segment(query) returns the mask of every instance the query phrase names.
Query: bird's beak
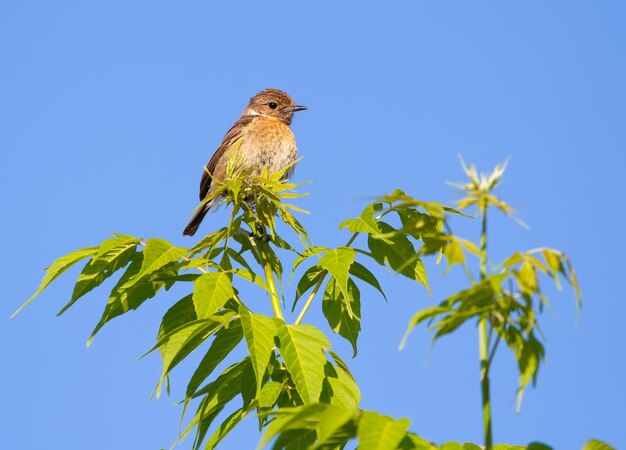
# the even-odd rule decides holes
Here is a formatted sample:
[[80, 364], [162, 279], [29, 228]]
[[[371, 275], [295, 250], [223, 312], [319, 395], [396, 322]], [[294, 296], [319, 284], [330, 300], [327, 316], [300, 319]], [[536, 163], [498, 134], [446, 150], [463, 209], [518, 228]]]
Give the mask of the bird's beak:
[[289, 111], [294, 112], [300, 111], [308, 109], [306, 106], [296, 105], [293, 106], [288, 108]]

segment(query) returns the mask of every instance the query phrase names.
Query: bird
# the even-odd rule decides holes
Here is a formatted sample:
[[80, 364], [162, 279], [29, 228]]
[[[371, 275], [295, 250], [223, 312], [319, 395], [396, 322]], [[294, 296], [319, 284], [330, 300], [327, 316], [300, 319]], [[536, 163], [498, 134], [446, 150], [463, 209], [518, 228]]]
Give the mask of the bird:
[[[277, 89], [265, 89], [252, 97], [242, 114], [226, 134], [221, 143], [205, 167], [201, 178], [199, 197], [202, 202], [218, 188], [213, 181], [223, 182], [226, 175], [226, 170], [236, 147], [240, 168], [254, 176], [259, 176], [265, 167], [269, 174], [280, 171], [291, 165], [282, 178], [287, 178], [292, 174], [298, 151], [293, 133], [290, 126], [295, 112], [305, 110], [306, 106], [297, 105], [293, 99], [285, 92]], [[184, 230], [182, 235], [191, 236], [195, 234], [204, 218], [217, 199], [213, 199], [200, 205]]]

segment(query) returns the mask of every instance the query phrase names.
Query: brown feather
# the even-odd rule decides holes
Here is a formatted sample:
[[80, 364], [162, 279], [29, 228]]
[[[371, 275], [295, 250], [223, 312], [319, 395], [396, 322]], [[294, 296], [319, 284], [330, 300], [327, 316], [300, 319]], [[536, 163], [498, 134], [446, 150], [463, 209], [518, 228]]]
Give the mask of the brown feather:
[[199, 197], [201, 201], [208, 195], [212, 181], [212, 177], [214, 174], [220, 160], [225, 153], [227, 149], [231, 147], [242, 135], [242, 130], [255, 119], [255, 116], [244, 115], [239, 118], [226, 134], [222, 142], [209, 161], [201, 177]]

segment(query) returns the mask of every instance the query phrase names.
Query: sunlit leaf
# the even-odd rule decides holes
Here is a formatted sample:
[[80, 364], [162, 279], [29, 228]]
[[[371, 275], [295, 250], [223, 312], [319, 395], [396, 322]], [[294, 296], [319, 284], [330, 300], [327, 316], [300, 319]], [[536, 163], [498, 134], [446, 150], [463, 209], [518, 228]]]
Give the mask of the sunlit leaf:
[[186, 401], [190, 400], [197, 390], [201, 383], [205, 381], [215, 369], [224, 359], [239, 343], [243, 337], [242, 325], [240, 320], [234, 320], [230, 322], [228, 327], [223, 327], [215, 334], [215, 338], [210, 347], [193, 374], [186, 388]]
[[318, 266], [312, 266], [306, 270], [299, 281], [296, 289], [296, 293], [294, 301], [292, 308], [294, 311], [298, 301], [303, 295], [306, 292], [314, 286], [327, 274], [326, 270]]
[[432, 319], [438, 315], [448, 313], [452, 310], [448, 307], [438, 307], [431, 307], [423, 309], [419, 311], [412, 317], [408, 327], [402, 340], [399, 348], [402, 349], [405, 347], [408, 337], [414, 328], [421, 323], [426, 320]]
[[189, 258], [201, 252], [206, 249], [209, 249], [215, 247], [227, 237], [229, 231], [227, 227], [223, 227], [217, 231], [210, 234], [206, 236], [199, 242], [193, 247], [189, 251]]
[[328, 403], [352, 410], [356, 408], [360, 401], [361, 397], [360, 391], [354, 379], [345, 366], [340, 364], [334, 365], [327, 360], [325, 367], [325, 373], [327, 385], [325, 384], [322, 393], [321, 400]]
[[420, 212], [412, 208], [404, 208], [396, 210], [402, 222], [402, 230], [416, 239], [422, 239], [424, 235], [440, 233], [443, 223], [440, 217], [443, 217], [443, 212], [439, 209], [436, 211], [438, 215], [434, 216]]
[[[314, 430], [318, 425], [321, 415], [328, 409], [330, 405], [319, 403], [310, 404], [294, 408], [282, 408], [272, 413], [277, 415], [268, 425], [257, 449], [261, 449], [275, 437], [279, 436], [277, 442], [282, 439], [282, 445], [274, 445], [274, 448], [295, 448], [283, 445], [291, 441], [291, 443], [306, 435], [305, 430]], [[315, 440], [315, 434], [314, 432], [311, 439], [306, 437], [306, 444], [312, 444]], [[290, 434], [288, 433], [294, 430], [296, 433]]]
[[458, 264], [463, 264], [465, 261], [465, 257], [461, 243], [455, 239], [451, 239], [448, 243], [444, 248], [443, 252], [448, 262], [448, 269], [450, 269], [453, 265]]
[[378, 226], [375, 217], [375, 213], [374, 204], [369, 204], [358, 217], [343, 221], [339, 226], [339, 228], [346, 228], [352, 232], [361, 232], [371, 234], [379, 234]]
[[[344, 297], [343, 293], [339, 290], [335, 279], [331, 279], [328, 283], [323, 295], [322, 310], [331, 328], [337, 333], [349, 341], [353, 349], [353, 356], [357, 355], [357, 341], [360, 330], [360, 291], [353, 281], [349, 278], [347, 290], [348, 298]], [[353, 312], [350, 315], [349, 311]]]
[[318, 401], [322, 388], [324, 377], [324, 367], [326, 360], [323, 349], [329, 348], [330, 344], [325, 335], [315, 327], [303, 324], [293, 325], [284, 324], [278, 329], [279, 350], [292, 377], [298, 392], [307, 405]]
[[436, 450], [440, 448], [435, 445], [411, 432], [407, 432], [405, 436], [400, 443], [397, 448], [400, 450]]
[[[108, 299], [107, 304], [101, 317], [98, 323], [92, 332], [87, 344], [88, 346], [92, 343], [95, 336], [102, 327], [112, 319], [128, 312], [136, 309], [147, 300], [154, 297], [160, 289], [167, 286], [169, 282], [148, 277], [136, 282], [136, 277], [142, 267], [144, 254], [143, 252], [138, 252], [134, 256], [129, 266], [113, 288]], [[157, 274], [166, 278], [175, 276], [178, 270], [165, 267]]]
[[368, 245], [374, 259], [380, 264], [388, 263], [393, 270], [425, 286], [430, 291], [425, 268], [421, 260], [418, 256], [413, 245], [405, 235], [399, 233], [392, 227], [384, 222], [379, 222], [379, 227], [382, 232], [386, 234], [391, 243], [391, 245], [379, 239], [376, 239], [371, 236], [368, 237]]
[[258, 396], [258, 401], [259, 407], [264, 408], [270, 408], [274, 406], [278, 398], [284, 387], [284, 383], [273, 381], [269, 381], [265, 384], [264, 384]]
[[360, 419], [358, 427], [357, 436], [359, 440], [359, 450], [395, 450], [404, 437], [407, 429], [410, 424], [409, 420], [405, 418], [396, 420], [389, 416], [384, 416], [372, 411], [364, 411]]
[[38, 288], [32, 296], [13, 313], [12, 318], [27, 305], [35, 299], [51, 282], [68, 269], [75, 264], [88, 257], [92, 256], [98, 252], [99, 247], [90, 247], [81, 249], [61, 257], [56, 260], [48, 267], [45, 275]]
[[199, 319], [201, 319], [209, 317], [224, 305], [228, 300], [234, 296], [234, 293], [231, 282], [227, 274], [223, 272], [209, 272], [201, 275], [194, 283], [193, 302]]
[[214, 449], [221, 440], [230, 432], [234, 429], [236, 425], [240, 423], [246, 416], [250, 412], [250, 408], [240, 408], [226, 418], [214, 433], [207, 441], [205, 445], [205, 449], [209, 450]]
[[244, 358], [243, 360], [229, 367], [214, 381], [210, 383], [197, 392], [194, 396], [204, 396], [194, 417], [189, 423], [181, 435], [179, 440], [184, 439], [193, 428], [197, 427], [193, 448], [198, 448], [206, 435], [208, 429], [215, 418], [234, 397], [241, 393], [242, 385], [242, 376], [246, 369], [250, 368], [250, 358]]
[[349, 273], [354, 276], [369, 284], [379, 291], [386, 301], [386, 297], [378, 281], [371, 271], [355, 260], [350, 267]]
[[178, 262], [187, 251], [184, 247], [174, 247], [168, 242], [162, 239], [155, 238], [147, 240], [143, 253], [144, 255], [143, 263], [139, 272], [134, 280], [135, 282], [144, 278], [171, 263]]
[[218, 322], [211, 320], [204, 319], [190, 322], [159, 339], [159, 341], [156, 346], [161, 354], [163, 367], [161, 377], [156, 390], [157, 398], [160, 394], [162, 383], [169, 372], [190, 353], [194, 350], [207, 338], [218, 330], [222, 325]]
[[315, 448], [319, 448], [330, 441], [331, 441], [335, 433], [349, 421], [354, 417], [355, 412], [355, 408], [348, 408], [338, 407], [332, 404], [327, 406], [325, 410], [319, 416], [317, 427], [317, 437], [318, 439]]
[[[326, 269], [336, 282], [337, 286], [340, 290], [345, 298], [349, 298], [348, 286], [349, 272], [350, 267], [354, 261], [357, 252], [352, 248], [345, 247], [341, 247], [336, 249], [329, 249], [322, 257], [318, 263], [318, 266]], [[346, 302], [346, 309], [351, 317], [353, 314], [350, 302]]]
[[327, 247], [319, 246], [311, 246], [303, 251], [294, 261], [292, 268], [292, 276], [295, 271], [300, 264], [307, 259], [313, 256], [319, 255], [327, 251], [328, 249]]
[[126, 266], [135, 254], [135, 250], [141, 239], [128, 236], [119, 235], [114, 238], [105, 240], [100, 247], [97, 254], [86, 264], [78, 278], [69, 303], [60, 310], [59, 315], [61, 314], [74, 304], [78, 299], [104, 282], [109, 277], [118, 270]]
[[253, 314], [241, 306], [240, 311], [244, 337], [248, 348], [257, 383], [257, 392], [261, 389], [263, 378], [275, 345], [274, 340], [280, 325], [284, 323], [277, 319], [259, 314]]
[[157, 341], [186, 324], [198, 319], [192, 300], [192, 295], [187, 295], [171, 306], [162, 318], [157, 337]]
[[589, 441], [583, 446], [582, 450], [615, 450], [615, 448], [608, 444], [604, 442], [597, 440], [594, 439]]

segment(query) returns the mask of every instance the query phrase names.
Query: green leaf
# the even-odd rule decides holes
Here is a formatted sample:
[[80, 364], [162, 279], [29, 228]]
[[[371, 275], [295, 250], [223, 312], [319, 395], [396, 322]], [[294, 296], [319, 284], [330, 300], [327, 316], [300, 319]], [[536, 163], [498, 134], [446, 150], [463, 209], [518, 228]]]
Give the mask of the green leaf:
[[355, 414], [355, 409], [347, 409], [323, 403], [318, 403], [291, 408], [283, 408], [269, 413], [276, 416], [269, 424], [258, 448], [264, 447], [268, 442], [277, 437], [272, 449], [336, 449], [343, 448], [345, 444], [355, 433], [355, 428], [350, 426]]
[[209, 384], [196, 393], [196, 396], [204, 396], [193, 419], [189, 423], [184, 431], [180, 435], [179, 441], [182, 441], [194, 427], [197, 427], [196, 436], [193, 448], [199, 448], [211, 424], [215, 418], [234, 397], [241, 393], [242, 383], [242, 376], [246, 370], [250, 368], [250, 358], [244, 358], [243, 360], [229, 367], [213, 382]]
[[216, 334], [214, 339], [209, 349], [203, 358], [189, 381], [186, 391], [186, 403], [193, 397], [202, 382], [207, 379], [217, 366], [239, 343], [243, 337], [242, 325], [240, 320], [236, 319], [230, 322], [228, 327], [221, 328]]
[[372, 411], [364, 411], [359, 422], [357, 433], [359, 441], [359, 450], [395, 450], [406, 434], [406, 431], [410, 423], [408, 419], [404, 418], [396, 420], [389, 416], [384, 416]]
[[[356, 252], [353, 248], [341, 247], [340, 248], [328, 250], [322, 257], [318, 263], [318, 266], [327, 270], [336, 281], [339, 288], [345, 298], [349, 298], [348, 287], [349, 270], [356, 256]], [[347, 304], [348, 312], [352, 317], [352, 312], [350, 308], [350, 304]]]
[[597, 440], [593, 439], [589, 441], [584, 445], [582, 450], [616, 450], [612, 446], [604, 442]]
[[421, 260], [418, 256], [412, 244], [405, 235], [384, 222], [380, 221], [378, 226], [391, 242], [390, 244], [370, 236], [368, 238], [368, 246], [374, 259], [381, 265], [388, 263], [393, 270], [425, 286], [430, 291], [425, 268]]
[[330, 343], [324, 334], [313, 326], [301, 324], [295, 325], [288, 325], [284, 324], [278, 329], [279, 350], [292, 377], [297, 390], [306, 405], [317, 402], [321, 393], [324, 376], [324, 368], [326, 361], [323, 350], [330, 347]]
[[194, 283], [193, 302], [199, 319], [207, 318], [223, 307], [226, 302], [234, 296], [234, 292], [232, 286], [231, 281], [227, 274], [223, 272], [211, 272], [202, 274]]
[[337, 287], [336, 279], [331, 279], [328, 283], [324, 292], [322, 306], [323, 313], [332, 329], [351, 343], [353, 350], [353, 358], [357, 353], [357, 341], [360, 330], [360, 291], [354, 282], [350, 279], [348, 280], [347, 299]]
[[257, 393], [260, 391], [265, 373], [270, 360], [271, 355], [275, 346], [275, 336], [280, 325], [285, 323], [277, 319], [260, 314], [251, 314], [243, 305], [240, 309], [241, 321], [245, 339], [249, 352], [257, 383]]
[[458, 442], [449, 442], [441, 445], [442, 446], [437, 447], [437, 449], [442, 450], [463, 450], [463, 444], [462, 444]]
[[576, 297], [577, 305], [580, 306], [581, 302], [581, 290], [573, 267], [567, 255], [557, 250], [549, 249], [540, 249], [542, 252], [550, 273], [559, 288], [560, 288], [559, 274], [561, 274], [573, 287]]
[[545, 351], [543, 345], [535, 338], [533, 333], [530, 333], [526, 340], [522, 340], [521, 349], [516, 350], [516, 356], [520, 373], [517, 406], [517, 411], [521, 410], [521, 404], [524, 391], [527, 386], [532, 380], [535, 383], [540, 364], [545, 357]]
[[190, 322], [177, 329], [172, 332], [167, 334], [160, 339], [156, 346], [161, 354], [163, 366], [162, 373], [156, 389], [157, 398], [160, 396], [161, 388], [163, 382], [168, 373], [181, 361], [200, 345], [206, 339], [218, 330], [222, 325], [218, 322], [211, 320], [204, 319]]
[[186, 324], [198, 320], [192, 300], [192, 295], [190, 294], [182, 298], [169, 308], [162, 318], [157, 337], [157, 342], [170, 333]]
[[313, 246], [305, 249], [294, 261], [291, 271], [291, 277], [299, 265], [304, 261], [309, 258], [320, 254], [327, 251], [328, 249], [327, 247], [317, 246]]
[[326, 270], [318, 266], [312, 266], [306, 270], [299, 281], [296, 289], [296, 293], [292, 308], [292, 312], [294, 311], [298, 301], [302, 296], [306, 292], [319, 282], [326, 274], [328, 272]]
[[452, 295], [442, 302], [439, 306], [444, 306], [450, 308], [454, 306], [458, 306], [460, 310], [468, 310], [475, 307], [483, 307], [492, 304], [495, 294], [499, 291], [501, 282], [506, 274], [496, 274], [489, 277], [477, 284], [469, 288], [456, 293]]
[[[298, 435], [306, 435], [305, 430], [313, 430], [319, 422], [320, 415], [327, 409], [329, 405], [321, 403], [315, 403], [310, 405], [305, 405], [293, 408], [282, 408], [276, 411], [271, 412], [277, 416], [269, 423], [257, 449], [261, 449], [274, 438], [278, 436], [277, 444], [282, 439], [283, 445], [278, 446], [276, 445], [272, 448], [293, 448], [284, 446], [287, 442], [298, 440], [298, 436], [294, 436], [296, 433], [290, 434], [294, 430]], [[313, 436], [311, 443], [315, 440], [315, 436]]]
[[387, 300], [385, 295], [378, 281], [374, 275], [364, 266], [356, 261], [354, 261], [350, 267], [349, 273], [354, 276], [369, 284], [379, 291], [383, 297]]
[[467, 442], [466, 442], [462, 444], [462, 450], [482, 450], [481, 447], [473, 443]]
[[58, 315], [60, 315], [70, 307], [81, 297], [101, 284], [109, 277], [118, 270], [126, 266], [135, 254], [135, 250], [141, 239], [128, 236], [118, 235], [114, 238], [105, 240], [99, 248], [98, 252], [83, 269], [76, 282], [70, 302], [62, 308]]
[[80, 261], [97, 253], [99, 247], [90, 247], [78, 250], [57, 259], [47, 268], [47, 271], [38, 288], [32, 296], [13, 313], [11, 317], [13, 317], [32, 301], [56, 278], [72, 266]]
[[514, 326], [509, 326], [504, 333], [504, 337], [508, 345], [514, 352], [518, 364], [519, 376], [519, 382], [517, 404], [517, 412], [521, 407], [521, 403], [524, 391], [530, 381], [536, 381], [537, 374], [539, 367], [545, 356], [545, 351], [541, 342], [537, 340], [531, 331], [526, 337], [523, 331]]
[[269, 381], [264, 384], [258, 396], [258, 401], [259, 407], [264, 408], [272, 408], [275, 404], [285, 385], [286, 384], [275, 381]]
[[[88, 347], [92, 343], [95, 336], [104, 325], [114, 318], [126, 313], [128, 311], [137, 309], [142, 303], [151, 298], [153, 298], [160, 289], [167, 286], [167, 282], [148, 277], [139, 281], [135, 281], [142, 265], [144, 256], [143, 252], [139, 252], [134, 255], [131, 263], [112, 290], [109, 297], [107, 304], [99, 321], [95, 327], [87, 343]], [[173, 276], [177, 274], [177, 269], [169, 269], [169, 271], [159, 273], [169, 273]]]
[[437, 217], [422, 213], [410, 207], [403, 207], [396, 210], [401, 219], [403, 232], [407, 233], [416, 239], [422, 239], [423, 241], [425, 235], [439, 234], [442, 224], [443, 211], [439, 209], [437, 211], [438, 216]]
[[423, 309], [414, 314], [411, 320], [399, 347], [401, 351], [405, 347], [408, 337], [414, 328], [421, 323], [426, 320], [432, 319], [438, 315], [442, 314], [446, 314], [452, 311], [449, 307], [442, 307], [438, 306], [436, 307], [431, 307]]
[[457, 263], [462, 265], [465, 261], [465, 255], [462, 246], [459, 241], [455, 239], [451, 239], [445, 247], [443, 253], [447, 260], [448, 264], [448, 270]]
[[528, 294], [533, 294], [538, 292], [539, 288], [537, 276], [535, 268], [531, 262], [525, 261], [522, 265], [518, 273], [518, 283], [521, 291]]
[[480, 257], [481, 252], [478, 246], [472, 242], [464, 239], [457, 238], [461, 243], [465, 249], [474, 255], [478, 257]]
[[[527, 447], [521, 446], [514, 446], [516, 447], [511, 446], [511, 450], [554, 450], [552, 447], [543, 443], [535, 442], [531, 442]], [[611, 449], [603, 449], [606, 450], [613, 450]], [[495, 448], [494, 446], [494, 450], [498, 450]]]
[[200, 252], [206, 249], [211, 249], [215, 247], [228, 236], [228, 228], [224, 227], [217, 231], [210, 234], [206, 236], [199, 242], [193, 247], [189, 251], [189, 258]]
[[187, 251], [184, 247], [174, 247], [168, 242], [162, 239], [155, 238], [147, 240], [143, 253], [144, 257], [142, 266], [134, 281], [138, 281], [144, 278], [171, 263], [177, 262], [184, 256]]
[[435, 450], [440, 447], [436, 447], [435, 445], [411, 432], [407, 432], [405, 436], [401, 442], [398, 447], [399, 450]]
[[347, 409], [335, 406], [336, 405], [327, 405], [325, 410], [319, 416], [317, 428], [317, 436], [318, 440], [314, 448], [323, 448], [322, 446], [332, 440], [336, 432], [339, 430], [355, 416], [355, 409]]
[[316, 433], [312, 430], [291, 430], [282, 434], [277, 438], [272, 447], [272, 450], [309, 450], [314, 444], [316, 440]]
[[250, 408], [240, 408], [225, 419], [222, 423], [210, 438], [206, 441], [205, 449], [214, 449], [221, 440], [230, 432], [231, 432], [236, 425], [241, 422], [250, 411]]
[[359, 217], [345, 220], [339, 225], [339, 229], [346, 228], [351, 232], [358, 233], [362, 232], [370, 234], [380, 234], [374, 213], [375, 213], [374, 204], [369, 204], [363, 211]]
[[243, 279], [255, 284], [261, 288], [269, 293], [270, 291], [267, 285], [262, 278], [252, 271], [244, 269], [233, 268], [235, 269], [230, 270], [231, 273], [238, 276]]
[[345, 366], [341, 365], [334, 365], [328, 360], [325, 367], [325, 373], [327, 385], [325, 383], [321, 399], [325, 402], [351, 410], [355, 410], [359, 403], [361, 398], [361, 393], [354, 379]]

